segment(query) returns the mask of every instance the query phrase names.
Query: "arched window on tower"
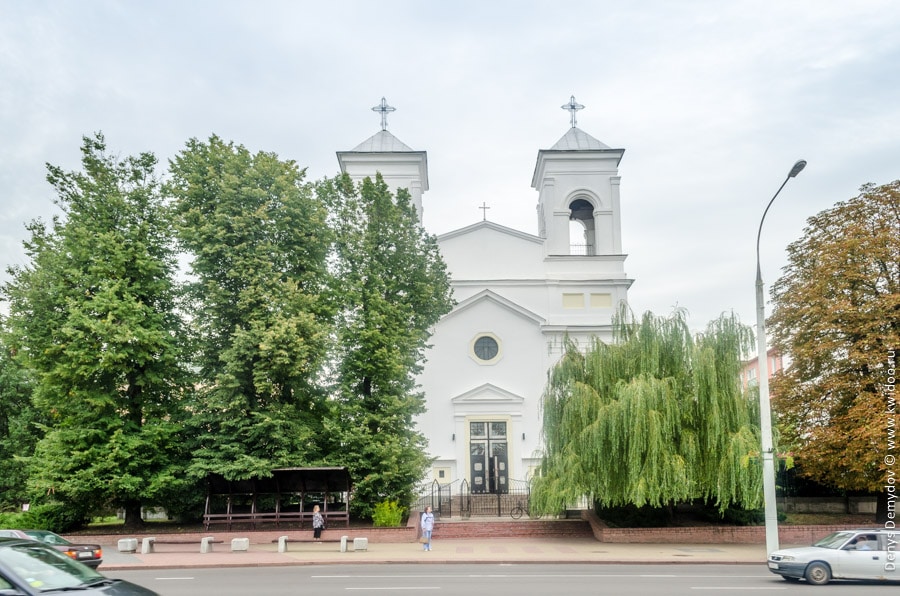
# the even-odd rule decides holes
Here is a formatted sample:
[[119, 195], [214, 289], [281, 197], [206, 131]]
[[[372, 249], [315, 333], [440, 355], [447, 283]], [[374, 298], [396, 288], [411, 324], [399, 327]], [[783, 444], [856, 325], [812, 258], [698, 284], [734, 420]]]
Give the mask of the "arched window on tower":
[[581, 198], [573, 200], [569, 205], [570, 215], [569, 235], [570, 243], [569, 255], [595, 256], [595, 232], [594, 209], [593, 203]]

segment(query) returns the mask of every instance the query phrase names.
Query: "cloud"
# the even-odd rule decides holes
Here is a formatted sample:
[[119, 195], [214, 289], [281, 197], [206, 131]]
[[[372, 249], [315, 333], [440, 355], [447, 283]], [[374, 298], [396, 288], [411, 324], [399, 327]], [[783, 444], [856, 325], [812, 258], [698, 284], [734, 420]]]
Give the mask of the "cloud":
[[384, 96], [398, 110], [389, 117], [389, 130], [414, 149], [427, 151], [431, 189], [424, 197], [426, 227], [437, 234], [480, 220], [484, 202], [491, 220], [535, 234], [537, 192], [529, 187], [538, 150], [552, 146], [568, 129], [568, 114], [558, 108], [573, 94], [587, 108], [578, 114], [579, 127], [609, 145], [627, 149], [621, 165], [623, 241], [627, 271], [637, 279], [629, 295], [634, 308], [668, 312], [676, 302], [691, 312], [698, 328], [720, 312], [733, 309], [752, 323], [756, 230], [763, 209], [796, 159], [807, 158], [809, 167], [786, 187], [766, 222], [761, 253], [766, 283], [774, 282], [785, 259], [784, 247], [802, 233], [804, 219], [852, 195], [865, 182], [885, 183], [898, 177], [896, 158], [900, 153], [898, 87], [900, 4], [887, 0], [852, 3], [713, 1], [616, 3], [577, 0], [572, 2], [353, 2], [223, 1], [126, 3], [98, 0], [63, 2], [0, 3], [0, 203], [0, 246], [8, 264], [23, 262], [24, 221], [53, 212], [52, 191], [44, 180], [44, 162], [78, 169], [80, 136], [102, 129], [111, 148], [123, 154], [154, 151], [163, 165], [191, 138], [212, 134], [295, 160], [315, 179], [337, 173], [336, 151], [350, 149], [379, 129], [379, 116], [369, 110]]

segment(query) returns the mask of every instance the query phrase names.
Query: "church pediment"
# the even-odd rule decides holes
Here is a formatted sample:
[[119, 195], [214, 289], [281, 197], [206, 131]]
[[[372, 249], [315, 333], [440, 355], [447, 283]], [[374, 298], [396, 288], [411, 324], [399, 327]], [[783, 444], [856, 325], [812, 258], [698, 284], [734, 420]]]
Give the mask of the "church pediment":
[[524, 403], [524, 398], [490, 383], [486, 383], [469, 390], [451, 399], [451, 402], [455, 405], [485, 405], [508, 406], [517, 406]]
[[439, 235], [437, 238], [439, 244], [447, 240], [475, 233], [487, 231], [528, 241], [532, 243], [539, 244], [543, 242], [541, 238], [515, 229], [500, 225], [490, 221], [480, 221], [480, 222]]
[[451, 313], [445, 316], [444, 320], [457, 316], [461, 313], [487, 303], [492, 303], [502, 308], [538, 325], [542, 325], [546, 322], [544, 318], [533, 312], [490, 290], [484, 290], [458, 303]]

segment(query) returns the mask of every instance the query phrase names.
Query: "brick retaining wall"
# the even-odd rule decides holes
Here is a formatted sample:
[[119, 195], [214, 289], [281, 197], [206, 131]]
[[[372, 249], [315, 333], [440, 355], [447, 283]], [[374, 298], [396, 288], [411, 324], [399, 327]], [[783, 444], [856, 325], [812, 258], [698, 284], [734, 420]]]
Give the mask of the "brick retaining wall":
[[[547, 537], [593, 537], [600, 542], [613, 543], [702, 544], [765, 544], [765, 526], [713, 526], [646, 528], [609, 528], [591, 511], [584, 511], [581, 520], [509, 520], [499, 521], [486, 519], [439, 521], [435, 523], [435, 538], [447, 539], [485, 538], [498, 537], [531, 538]], [[67, 537], [76, 542], [98, 543], [105, 546], [116, 545], [121, 538], [137, 538], [139, 543], [146, 536], [197, 542], [198, 549], [201, 537], [212, 536], [229, 544], [233, 538], [249, 538], [252, 545], [275, 543], [280, 535], [312, 539], [312, 529], [281, 529], [258, 531], [241, 530], [166, 534], [154, 533], [152, 528], [145, 528], [145, 532], [127, 535], [80, 535]], [[416, 541], [418, 532], [418, 515], [414, 513], [405, 528], [342, 527], [325, 529], [323, 539], [331, 541], [340, 540], [341, 536], [368, 538], [370, 543], [403, 543]], [[789, 526], [779, 525], [779, 541], [785, 545], [809, 545], [830, 532], [856, 527], [844, 525]]]
[[[650, 528], [610, 528], [591, 511], [584, 511], [583, 515], [589, 523], [596, 539], [601, 542], [613, 543], [672, 544], [765, 544], [765, 526], [706, 526]], [[779, 525], [779, 543], [786, 545], [809, 545], [831, 532], [858, 527], [853, 525], [809, 525], [797, 526]]]
[[434, 535], [443, 539], [487, 538], [497, 537], [529, 538], [550, 537], [592, 537], [591, 526], [583, 520], [529, 520], [507, 521], [473, 520], [465, 521], [439, 522], [435, 524]]

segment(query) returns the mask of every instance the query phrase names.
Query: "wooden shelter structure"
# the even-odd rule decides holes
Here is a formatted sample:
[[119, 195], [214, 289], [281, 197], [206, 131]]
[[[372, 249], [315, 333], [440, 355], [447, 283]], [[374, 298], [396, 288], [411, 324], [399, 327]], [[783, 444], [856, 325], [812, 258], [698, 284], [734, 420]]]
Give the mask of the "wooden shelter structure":
[[310, 467], [306, 468], [284, 468], [272, 470], [272, 476], [230, 481], [217, 474], [211, 474], [206, 478], [207, 492], [203, 526], [208, 530], [211, 525], [225, 525], [229, 531], [233, 524], [250, 524], [254, 529], [260, 524], [274, 523], [277, 528], [282, 524], [298, 523], [301, 528], [306, 520], [312, 522], [313, 506], [318, 505], [326, 523], [342, 521], [349, 527], [349, 507], [352, 486], [349, 473], [345, 467]]

